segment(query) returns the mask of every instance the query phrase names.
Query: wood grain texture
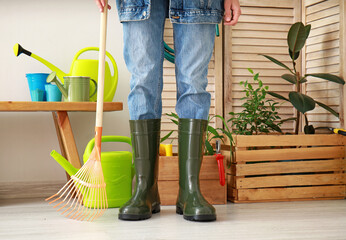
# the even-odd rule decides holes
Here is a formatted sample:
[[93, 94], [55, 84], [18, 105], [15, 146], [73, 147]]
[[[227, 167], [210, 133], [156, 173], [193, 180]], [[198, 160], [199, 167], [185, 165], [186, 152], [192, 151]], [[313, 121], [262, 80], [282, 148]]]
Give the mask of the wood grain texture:
[[280, 239], [291, 240], [308, 240], [345, 239], [346, 233], [345, 223], [346, 219], [346, 207], [345, 200], [289, 202], [269, 203], [251, 203], [219, 205], [215, 205], [218, 221], [206, 223], [197, 223], [184, 220], [182, 216], [175, 213], [175, 206], [161, 206], [161, 213], [155, 214], [149, 220], [128, 222], [117, 219], [119, 208], [107, 209], [104, 215], [92, 224], [86, 222], [70, 221], [65, 219], [41, 199], [14, 199], [0, 201], [0, 223], [1, 229], [0, 238], [8, 240], [21, 240], [25, 239], [46, 240], [55, 240], [98, 239], [102, 240], [121, 239], [137, 240], [142, 239], [158, 239], [173, 240], [180, 239], [199, 240], [203, 239], [266, 240], [276, 240]]
[[[92, 112], [96, 112], [96, 102], [26, 102], [6, 101], [2, 101], [0, 104], [0, 111], [8, 112], [12, 111], [17, 112], [31, 112], [40, 111], [38, 112], [47, 111], [69, 111]], [[118, 111], [123, 110], [123, 102], [105, 102], [104, 105], [104, 111]]]
[[[343, 136], [335, 134], [321, 134], [307, 135], [302, 134], [298, 135], [260, 135], [252, 136], [238, 135], [234, 137], [237, 147], [243, 147], [274, 146], [330, 146], [334, 146], [336, 145], [341, 146], [345, 145], [345, 139]], [[227, 142], [226, 145], [230, 145]]]
[[[303, 73], [317, 73], [321, 72], [330, 73], [343, 76], [343, 37], [342, 30], [344, 22], [342, 15], [343, 13], [342, 5], [344, 4], [344, 0], [303, 0], [303, 19], [305, 24], [311, 24], [311, 31], [304, 50], [303, 62], [305, 61]], [[320, 83], [328, 81], [320, 79], [308, 77], [308, 82], [304, 84], [304, 93], [325, 104], [331, 106], [335, 111], [340, 113], [341, 119], [335, 118], [332, 114], [317, 105], [315, 110], [319, 112], [317, 116], [312, 112], [308, 112], [307, 117], [315, 127], [322, 126], [331, 125], [339, 127], [344, 125], [344, 112], [343, 87], [339, 86], [328, 94], [327, 97], [323, 87], [311, 89], [310, 85], [318, 82]], [[335, 99], [328, 98], [333, 96]]]
[[244, 200], [245, 201], [268, 200], [283, 199], [302, 199], [306, 198], [313, 199], [334, 198], [339, 198], [341, 199], [345, 197], [345, 186], [321, 186], [317, 187], [303, 187], [281, 188], [276, 188], [254, 189], [241, 189], [237, 190], [238, 192], [238, 200], [240, 201]]
[[238, 151], [238, 149], [235, 153], [236, 161], [239, 162], [254, 162], [269, 161], [276, 160], [274, 161], [285, 160], [298, 160], [305, 159], [303, 160], [312, 159], [322, 159], [345, 158], [345, 146], [334, 146], [332, 147], [324, 147], [302, 148], [273, 149], [258, 150], [250, 151], [252, 150]]
[[327, 160], [323, 161], [319, 160], [315, 161], [299, 161], [273, 162], [267, 163], [245, 164], [240, 164], [232, 165], [231, 171], [237, 176], [265, 175], [283, 174], [298, 173], [307, 173], [314, 172], [316, 173], [321, 172], [342, 171], [346, 171], [346, 160], [342, 159], [338, 159], [334, 160]]
[[[238, 84], [242, 81], [248, 81], [253, 84], [253, 75], [249, 73], [248, 68], [252, 68], [255, 73], [259, 73], [259, 77], [265, 85], [269, 86], [269, 91], [275, 91], [285, 96], [292, 90], [292, 86], [280, 79], [280, 76], [286, 72], [286, 70], [278, 66], [259, 54], [269, 55], [285, 63], [286, 65], [291, 66], [291, 61], [287, 53], [287, 33], [292, 23], [300, 20], [300, 11], [301, 9], [299, 0], [279, 1], [281, 0], [263, 1], [244, 0], [240, 2], [242, 9], [242, 14], [237, 25], [231, 28], [225, 28], [224, 35], [224, 44], [225, 48], [224, 63], [224, 111], [226, 119], [230, 118], [229, 112], [238, 112], [242, 110], [241, 106], [245, 101], [240, 99], [246, 95], [242, 92], [243, 87]], [[294, 113], [291, 105], [289, 105], [285, 114], [279, 113], [282, 119], [293, 117]], [[285, 131], [293, 131], [293, 123], [288, 121], [284, 127]], [[296, 67], [300, 69], [300, 62]], [[282, 103], [285, 108], [287, 103]], [[278, 90], [278, 86], [284, 87]]]

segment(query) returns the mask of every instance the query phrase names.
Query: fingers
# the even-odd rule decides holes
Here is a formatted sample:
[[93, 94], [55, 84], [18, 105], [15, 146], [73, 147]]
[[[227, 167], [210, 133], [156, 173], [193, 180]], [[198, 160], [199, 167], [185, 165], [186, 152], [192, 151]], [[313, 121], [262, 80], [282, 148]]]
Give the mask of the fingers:
[[224, 25], [228, 25], [232, 26], [236, 25], [238, 21], [241, 14], [241, 10], [240, 8], [239, 1], [238, 0], [225, 0], [225, 12], [224, 21]]
[[224, 19], [226, 24], [226, 22], [229, 23], [232, 19], [232, 13], [231, 9], [232, 3], [230, 0], [225, 0], [224, 5], [225, 12]]
[[[105, 11], [104, 10], [104, 4], [105, 6], [104, 0], [94, 0], [100, 11], [101, 12]], [[112, 9], [111, 8], [111, 7], [108, 3], [108, 10]]]

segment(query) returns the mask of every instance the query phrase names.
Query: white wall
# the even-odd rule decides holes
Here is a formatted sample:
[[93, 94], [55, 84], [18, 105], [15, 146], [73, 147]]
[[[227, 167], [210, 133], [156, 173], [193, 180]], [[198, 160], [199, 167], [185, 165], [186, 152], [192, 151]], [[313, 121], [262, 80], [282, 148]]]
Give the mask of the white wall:
[[[93, 0], [64, 0], [54, 1], [24, 0], [10, 1], [0, 0], [0, 45], [1, 49], [0, 60], [0, 101], [31, 101], [25, 74], [27, 73], [40, 72], [51, 73], [49, 69], [39, 62], [23, 54], [19, 57], [15, 57], [12, 49], [14, 44], [18, 42], [26, 49], [50, 61], [64, 71], [68, 72], [73, 56], [79, 49], [90, 46], [99, 46], [99, 24], [100, 14]], [[50, 182], [65, 180], [65, 173], [62, 169], [49, 155], [52, 148], [60, 151], [51, 113], [12, 113], [0, 112], [0, 182], [35, 182], [39, 181]], [[129, 136], [127, 97], [129, 90], [129, 74], [124, 63], [122, 51], [122, 28], [116, 13], [115, 1], [111, 1], [112, 9], [109, 13], [108, 24], [107, 50], [112, 54], [118, 65], [119, 81], [114, 101], [122, 101], [124, 105], [124, 111], [120, 112], [105, 113], [104, 120], [104, 135], [120, 135]], [[80, 157], [81, 158], [87, 143], [94, 135], [94, 113], [69, 113]], [[116, 149], [130, 149], [125, 145], [106, 144], [104, 150]], [[85, 57], [97, 59], [97, 53]]]

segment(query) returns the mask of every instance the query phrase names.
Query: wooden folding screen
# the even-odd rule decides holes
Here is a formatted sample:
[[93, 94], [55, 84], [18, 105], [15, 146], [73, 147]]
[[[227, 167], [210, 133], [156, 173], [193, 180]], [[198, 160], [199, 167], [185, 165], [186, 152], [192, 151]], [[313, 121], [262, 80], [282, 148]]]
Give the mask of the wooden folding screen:
[[[311, 24], [312, 27], [311, 32], [306, 44], [305, 52], [302, 59], [304, 73], [330, 73], [342, 75], [344, 60], [343, 48], [344, 34], [342, 34], [344, 25], [343, 15], [345, 14], [342, 8], [344, 5], [344, 0], [303, 0], [302, 14], [303, 20], [306, 24]], [[341, 113], [341, 119], [343, 119], [342, 88], [339, 84], [316, 78], [309, 77], [305, 88], [306, 94], [321, 102], [325, 103], [336, 111]], [[315, 109], [308, 114], [309, 122], [315, 126], [319, 126], [340, 127], [340, 120], [336, 117], [317, 105]]]
[[[265, 84], [269, 86], [269, 90], [287, 96], [289, 91], [293, 90], [293, 86], [280, 78], [280, 76], [288, 71], [271, 62], [259, 54], [265, 54], [276, 58], [291, 67], [291, 62], [288, 53], [287, 40], [287, 33], [292, 23], [300, 20], [300, 1], [296, 0], [240, 0], [242, 10], [242, 14], [237, 25], [231, 28], [225, 26], [224, 33], [224, 113], [226, 118], [229, 117], [228, 112], [239, 112], [242, 110], [241, 106], [244, 101], [240, 99], [244, 97], [243, 88], [238, 84], [242, 81], [247, 80], [251, 81], [252, 75], [248, 72], [247, 68], [253, 69], [255, 73], [260, 73], [260, 78]], [[293, 117], [294, 113], [292, 106], [286, 102], [278, 101], [282, 103], [279, 112], [282, 119]], [[281, 127], [285, 131], [293, 131], [293, 122], [287, 122]]]

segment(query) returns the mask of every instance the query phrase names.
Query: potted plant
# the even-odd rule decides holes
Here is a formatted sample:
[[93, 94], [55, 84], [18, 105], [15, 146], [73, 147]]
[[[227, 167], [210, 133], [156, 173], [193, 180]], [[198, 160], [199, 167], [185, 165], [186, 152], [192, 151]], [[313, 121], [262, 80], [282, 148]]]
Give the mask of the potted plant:
[[[318, 134], [310, 135], [284, 135], [279, 128], [282, 121], [277, 115], [275, 102], [265, 100], [265, 91], [269, 89], [258, 80], [258, 74], [254, 74], [254, 81], [258, 83], [258, 88], [254, 88], [252, 84], [248, 82], [241, 83], [245, 88], [244, 92], [246, 101], [243, 105], [244, 109], [241, 113], [231, 113], [233, 132], [233, 140], [230, 144], [235, 156], [229, 160], [230, 166], [227, 170], [228, 192], [228, 200], [235, 202], [291, 201], [298, 200], [341, 199], [345, 198], [345, 182], [343, 181], [345, 160], [345, 141], [342, 135], [324, 135]], [[276, 135], [260, 134], [275, 131], [281, 133]], [[265, 116], [270, 116], [267, 122]]]
[[[276, 103], [271, 114], [265, 113], [266, 109], [261, 109], [261, 105], [257, 103], [259, 98], [266, 103], [265, 96], [261, 89], [257, 91], [245, 81], [245, 96], [244, 111], [240, 113], [231, 113], [232, 126], [237, 129], [237, 135], [233, 135], [234, 142], [229, 144], [234, 146], [234, 157], [231, 161], [231, 167], [227, 170], [228, 190], [228, 200], [235, 202], [255, 202], [278, 201], [309, 200], [344, 199], [346, 195], [344, 178], [345, 154], [345, 141], [342, 135], [334, 134], [281, 134], [267, 135], [259, 134], [263, 129], [265, 133], [271, 130], [281, 132], [277, 129], [272, 127], [272, 121], [267, 122], [262, 119], [254, 109], [256, 108], [266, 114], [280, 127], [280, 119], [275, 116]], [[287, 39], [289, 47], [288, 51], [292, 60], [292, 69], [276, 59], [264, 54], [267, 59], [291, 72], [281, 76], [281, 78], [295, 85], [295, 91], [290, 92], [288, 98], [270, 91], [264, 86], [266, 93], [283, 100], [290, 102], [297, 111], [295, 133], [298, 133], [299, 120], [301, 113], [305, 118], [304, 133], [314, 133], [314, 127], [309, 125], [306, 112], [313, 110], [316, 104], [322, 107], [336, 116], [339, 116], [332, 108], [302, 93], [300, 85], [307, 81], [309, 76], [321, 78], [344, 85], [344, 80], [337, 76], [331, 74], [321, 73], [301, 75], [296, 68], [296, 61], [310, 32], [310, 25], [305, 26], [301, 23], [295, 23], [290, 28]], [[259, 88], [263, 84], [257, 81]], [[263, 122], [268, 125], [260, 127]], [[255, 74], [254, 81], [259, 77]]]
[[309, 35], [311, 29], [311, 25], [304, 26], [303, 22], [298, 22], [292, 25], [288, 33], [287, 39], [288, 47], [288, 53], [292, 61], [292, 67], [289, 67], [280, 61], [270, 56], [262, 55], [274, 63], [290, 72], [286, 73], [281, 76], [282, 79], [290, 83], [295, 85], [295, 91], [289, 92], [288, 98], [274, 92], [269, 92], [267, 93], [282, 100], [290, 102], [296, 110], [297, 119], [295, 129], [295, 134], [297, 134], [299, 130], [300, 119], [301, 113], [305, 119], [304, 134], [312, 134], [316, 131], [313, 126], [309, 124], [308, 119], [306, 115], [307, 112], [312, 110], [315, 108], [316, 104], [333, 114], [335, 116], [339, 118], [339, 114], [330, 107], [323, 103], [315, 100], [311, 97], [307, 95], [302, 93], [302, 84], [307, 82], [309, 77], [314, 77], [323, 79], [329, 81], [344, 85], [345, 81], [338, 76], [332, 74], [326, 73], [313, 73], [302, 75], [296, 68], [297, 63], [296, 62], [304, 46]]

